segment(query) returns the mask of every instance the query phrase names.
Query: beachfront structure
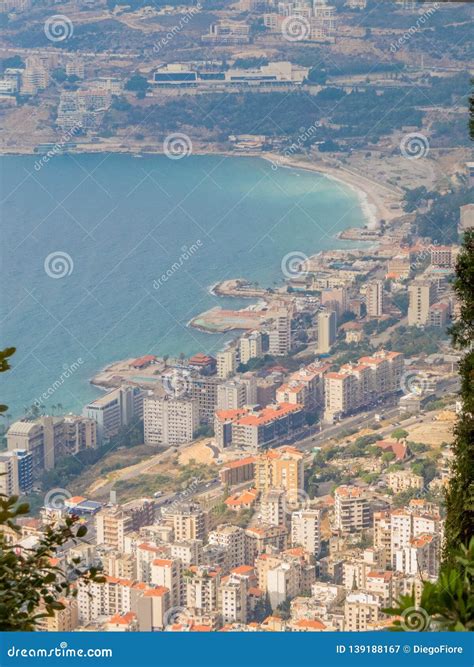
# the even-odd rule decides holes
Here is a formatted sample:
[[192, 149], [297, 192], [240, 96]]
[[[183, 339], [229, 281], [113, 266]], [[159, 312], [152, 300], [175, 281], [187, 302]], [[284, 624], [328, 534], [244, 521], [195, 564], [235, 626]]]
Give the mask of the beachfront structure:
[[9, 451], [23, 450], [32, 454], [32, 469], [35, 476], [44, 470], [53, 470], [58, 457], [74, 454], [85, 449], [97, 447], [97, 430], [95, 422], [89, 418], [73, 415], [68, 415], [64, 417], [42, 416], [36, 419], [18, 421], [12, 424], [7, 433], [7, 446]]
[[128, 425], [134, 418], [143, 419], [143, 400], [145, 392], [137, 386], [123, 386], [108, 393], [85, 406], [83, 413], [84, 416], [95, 421], [97, 425], [97, 439], [99, 443], [109, 439], [117, 435], [121, 428]]
[[304, 426], [304, 414], [301, 406], [284, 403], [275, 403], [260, 410], [256, 407], [245, 407], [233, 410], [220, 410], [216, 411], [214, 423], [215, 427], [215, 437], [217, 445], [221, 447], [233, 446], [255, 451], [263, 447], [267, 447], [284, 439], [291, 440]]
[[199, 409], [197, 403], [191, 399], [153, 396], [145, 397], [143, 409], [144, 427], [144, 436], [145, 444], [152, 446], [158, 446], [162, 445], [173, 446], [191, 442], [199, 425]]

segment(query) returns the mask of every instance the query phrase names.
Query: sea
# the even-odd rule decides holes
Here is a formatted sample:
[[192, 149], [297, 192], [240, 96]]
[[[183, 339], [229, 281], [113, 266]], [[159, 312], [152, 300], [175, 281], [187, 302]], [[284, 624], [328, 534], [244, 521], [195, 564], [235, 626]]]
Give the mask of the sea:
[[5, 156], [0, 159], [1, 208], [0, 239], [0, 347], [14, 346], [18, 349], [12, 360], [12, 370], [0, 375], [0, 402], [8, 404], [10, 418], [20, 418], [36, 400], [49, 413], [56, 409], [81, 413], [83, 406], [101, 392], [89, 382], [94, 374], [112, 362], [146, 354], [178, 356], [202, 351], [213, 355], [237, 333], [209, 334], [187, 326], [191, 318], [211, 307], [238, 308], [250, 305], [246, 300], [221, 298], [212, 294], [212, 286], [225, 279], [244, 278], [268, 287], [282, 284], [292, 257], [351, 245], [335, 237], [344, 228], [367, 223], [360, 195], [350, 187], [315, 172], [284, 168], [260, 158], [213, 155], [171, 159], [165, 156], [136, 156], [120, 154], [55, 154], [46, 161], [39, 156]]

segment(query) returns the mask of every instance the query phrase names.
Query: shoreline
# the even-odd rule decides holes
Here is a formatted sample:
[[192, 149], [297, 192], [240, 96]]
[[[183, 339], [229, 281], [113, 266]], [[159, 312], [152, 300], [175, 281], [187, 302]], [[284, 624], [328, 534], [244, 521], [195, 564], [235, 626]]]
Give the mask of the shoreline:
[[[236, 158], [259, 158], [274, 165], [277, 169], [281, 167], [318, 173], [349, 188], [357, 194], [362, 212], [366, 220], [367, 229], [375, 228], [382, 219], [388, 224], [402, 214], [401, 208], [391, 208], [395, 204], [401, 205], [402, 197], [402, 192], [389, 187], [361, 174], [356, 173], [339, 165], [336, 167], [327, 163], [310, 161], [303, 156], [287, 156], [272, 152], [252, 151], [241, 153], [207, 146], [202, 148], [194, 147], [191, 155], [208, 156], [222, 156]], [[106, 153], [121, 155], [139, 156], [143, 157], [165, 155], [161, 146], [152, 147], [128, 147], [116, 145], [98, 144], [88, 144], [71, 151], [57, 154], [62, 156], [69, 155], [100, 155]], [[24, 157], [28, 156], [41, 158], [43, 154], [34, 152], [34, 147], [29, 146], [15, 150], [0, 148], [0, 156], [9, 157]]]

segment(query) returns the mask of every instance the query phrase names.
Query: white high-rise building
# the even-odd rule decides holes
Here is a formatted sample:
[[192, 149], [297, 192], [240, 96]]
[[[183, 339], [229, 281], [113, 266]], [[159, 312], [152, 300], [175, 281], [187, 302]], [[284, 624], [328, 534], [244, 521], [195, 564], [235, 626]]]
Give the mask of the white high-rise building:
[[199, 425], [199, 408], [194, 400], [165, 397], [161, 398], [152, 396], [144, 399], [144, 436], [145, 444], [153, 446], [165, 445], [174, 446], [192, 441], [195, 432]]
[[291, 518], [291, 540], [293, 546], [301, 546], [311, 554], [315, 556], [319, 555], [321, 538], [320, 535], [320, 510], [316, 509], [303, 509], [292, 513]]

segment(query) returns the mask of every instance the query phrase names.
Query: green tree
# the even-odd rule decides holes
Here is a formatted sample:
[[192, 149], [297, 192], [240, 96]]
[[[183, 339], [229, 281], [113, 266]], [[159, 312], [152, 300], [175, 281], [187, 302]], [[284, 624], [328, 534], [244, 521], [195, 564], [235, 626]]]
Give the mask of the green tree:
[[402, 428], [397, 428], [391, 433], [391, 437], [399, 441], [408, 437], [409, 433], [405, 430]]
[[467, 351], [459, 365], [461, 384], [460, 396], [462, 403], [462, 410], [455, 426], [453, 448], [454, 457], [450, 479], [446, 493], [446, 511], [444, 557], [445, 563], [453, 563], [453, 555], [459, 544], [467, 545], [474, 531], [474, 354], [472, 344], [474, 337], [474, 230], [469, 230], [465, 235], [462, 250], [458, 256], [455, 281], [453, 286], [460, 305], [460, 314], [451, 331], [453, 342], [456, 348]]
[[[70, 567], [66, 571], [54, 564], [53, 560], [62, 546], [68, 542], [76, 543], [87, 534], [86, 526], [77, 526], [78, 517], [68, 516], [58, 525], [45, 527], [35, 547], [18, 549], [12, 537], [21, 532], [17, 519], [29, 513], [29, 504], [19, 502], [19, 497], [0, 494], [0, 631], [30, 631], [35, 630], [40, 620], [64, 608], [63, 598], [76, 595], [77, 590], [72, 584], [79, 578], [87, 582], [103, 582], [104, 578], [95, 567], [84, 572], [76, 567], [81, 559], [74, 559]], [[10, 358], [15, 352], [15, 348], [11, 347], [0, 351], [0, 373], [10, 369]], [[0, 413], [7, 411], [7, 406], [0, 404]]]
[[390, 615], [398, 617], [394, 622], [390, 630], [395, 631], [409, 631], [413, 630], [424, 631], [430, 630], [443, 631], [474, 631], [474, 537], [467, 546], [461, 544], [452, 554], [453, 564], [443, 570], [435, 583], [425, 581], [419, 603], [416, 603], [415, 594], [401, 596], [396, 607], [382, 610]]

